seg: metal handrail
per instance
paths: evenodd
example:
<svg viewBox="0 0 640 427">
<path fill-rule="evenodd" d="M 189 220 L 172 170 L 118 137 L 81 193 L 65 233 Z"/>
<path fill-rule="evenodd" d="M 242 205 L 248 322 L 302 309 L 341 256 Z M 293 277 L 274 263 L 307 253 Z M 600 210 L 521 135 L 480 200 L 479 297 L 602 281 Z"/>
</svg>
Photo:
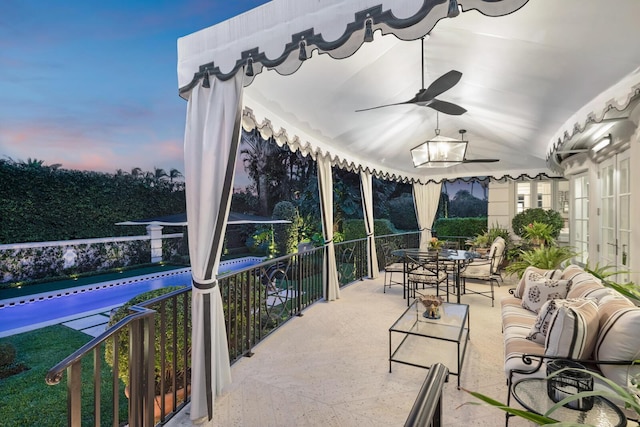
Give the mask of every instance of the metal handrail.
<svg viewBox="0 0 640 427">
<path fill-rule="evenodd" d="M 437 427 L 441 426 L 442 414 L 442 398 L 444 383 L 448 381 L 449 372 L 447 367 L 439 362 L 430 367 L 429 372 L 421 388 L 410 412 L 404 425 L 406 427 L 423 427 L 430 426 Z"/>
<path fill-rule="evenodd" d="M 112 375 L 113 425 L 118 426 L 120 417 L 119 404 L 121 388 L 119 371 L 121 366 L 118 361 L 120 334 L 128 332 L 128 375 L 129 381 L 125 392 L 129 398 L 128 424 L 137 426 L 150 427 L 155 424 L 154 405 L 155 398 L 156 336 L 156 321 L 159 321 L 160 356 L 161 370 L 170 367 L 174 373 L 178 371 L 177 358 L 182 356 L 185 366 L 179 367 L 188 371 L 187 361 L 189 349 L 184 345 L 183 353 L 179 355 L 176 350 L 169 356 L 165 347 L 177 349 L 178 320 L 178 299 L 183 293 L 181 312 L 186 314 L 189 288 L 182 288 L 129 307 L 130 314 L 74 352 L 49 370 L 44 380 L 50 385 L 59 384 L 66 369 L 67 377 L 67 426 L 80 426 L 82 422 L 82 389 L 81 366 L 83 360 L 93 360 L 93 425 L 102 425 L 101 418 L 101 370 L 103 345 L 112 345 L 114 357 Z M 180 397 L 181 407 L 174 392 L 172 405 L 165 409 L 165 399 L 160 399 L 161 421 L 168 419 L 188 401 L 187 377 L 184 384 L 178 384 L 173 376 L 172 390 L 176 390 L 177 386 L 183 386 L 186 397 Z M 187 340 L 188 329 L 186 321 L 181 332 Z M 174 342 L 170 342 L 165 337 L 165 332 L 169 332 Z M 166 305 L 173 300 L 172 310 L 166 310 Z M 164 390 L 164 376 L 161 376 L 160 388 Z M 172 316 L 173 321 L 170 325 L 166 320 L 166 316 Z M 166 409 L 171 410 L 167 415 Z"/>
</svg>

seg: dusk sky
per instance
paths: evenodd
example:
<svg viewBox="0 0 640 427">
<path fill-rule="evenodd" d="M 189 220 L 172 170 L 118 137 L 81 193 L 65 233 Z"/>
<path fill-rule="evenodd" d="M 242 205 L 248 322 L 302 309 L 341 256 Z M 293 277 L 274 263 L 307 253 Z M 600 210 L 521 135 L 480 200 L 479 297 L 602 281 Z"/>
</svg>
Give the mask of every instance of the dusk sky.
<svg viewBox="0 0 640 427">
<path fill-rule="evenodd" d="M 150 172 L 156 166 L 167 170 L 175 168 L 184 173 L 183 142 L 186 102 L 178 96 L 176 72 L 177 42 L 178 38 L 222 21 L 267 2 L 263 0 L 22 0 L 1 0 L 0 5 L 0 157 L 17 160 L 38 159 L 48 165 L 58 163 L 64 168 L 114 173 L 118 168 L 128 172 L 136 166 Z"/>
</svg>

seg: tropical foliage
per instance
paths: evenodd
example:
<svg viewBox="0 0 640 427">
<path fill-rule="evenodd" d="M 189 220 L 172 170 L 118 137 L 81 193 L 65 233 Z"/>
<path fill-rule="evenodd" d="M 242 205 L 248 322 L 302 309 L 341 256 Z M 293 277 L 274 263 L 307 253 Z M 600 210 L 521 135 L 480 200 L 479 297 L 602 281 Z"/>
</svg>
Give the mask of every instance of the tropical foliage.
<svg viewBox="0 0 640 427">
<path fill-rule="evenodd" d="M 563 246 L 542 246 L 529 250 L 521 250 L 517 259 L 512 261 L 505 269 L 506 272 L 516 274 L 520 279 L 527 267 L 532 266 L 542 269 L 552 270 L 561 267 L 562 263 L 578 255 L 572 248 Z"/>
<path fill-rule="evenodd" d="M 615 290 L 630 299 L 640 302 L 640 287 L 633 282 L 620 283 L 614 280 L 613 280 L 616 276 L 631 273 L 628 271 L 618 271 L 616 265 L 609 265 L 601 266 L 598 262 L 595 266 L 591 266 L 588 264 L 584 267 L 585 271 L 600 279 L 603 284 Z"/>
<path fill-rule="evenodd" d="M 157 394 L 165 393 L 171 390 L 173 376 L 183 379 L 188 370 L 191 347 L 191 333 L 184 334 L 185 326 L 191 324 L 190 318 L 191 311 L 190 307 L 191 301 L 190 294 L 184 293 L 175 298 L 175 310 L 174 309 L 174 298 L 167 299 L 164 305 L 164 320 L 162 315 L 155 315 L 155 372 L 156 388 L 164 377 L 165 390 L 156 389 Z M 176 286 L 158 289 L 140 294 L 130 300 L 118 309 L 112 316 L 108 326 L 112 326 L 130 314 L 130 307 L 183 288 L 182 286 Z M 130 340 L 128 326 L 117 335 L 118 343 L 118 375 L 125 385 L 129 385 L 129 358 Z M 116 356 L 113 351 L 113 342 L 111 338 L 105 345 L 105 359 L 108 365 L 114 367 Z M 187 319 L 182 309 L 184 299 L 186 299 L 187 309 Z M 162 359 L 163 353 L 165 358 L 165 370 L 163 370 Z M 177 328 L 173 328 L 175 312 Z M 173 372 L 174 356 L 177 372 Z M 158 310 L 161 306 L 159 305 L 150 308 Z M 163 322 L 166 327 L 162 329 Z M 187 359 L 183 358 L 187 354 Z"/>
<path fill-rule="evenodd" d="M 536 222 L 546 224 L 551 227 L 551 236 L 553 239 L 557 239 L 562 228 L 564 221 L 560 213 L 551 209 L 547 210 L 540 208 L 531 208 L 515 215 L 512 220 L 512 228 L 515 235 L 523 237 L 527 226 Z"/>
<path fill-rule="evenodd" d="M 546 245 L 555 244 L 554 232 L 553 227 L 549 224 L 536 221 L 527 225 L 524 229 L 522 235 L 523 238 L 529 240 L 532 244 L 537 245 Z"/>
</svg>

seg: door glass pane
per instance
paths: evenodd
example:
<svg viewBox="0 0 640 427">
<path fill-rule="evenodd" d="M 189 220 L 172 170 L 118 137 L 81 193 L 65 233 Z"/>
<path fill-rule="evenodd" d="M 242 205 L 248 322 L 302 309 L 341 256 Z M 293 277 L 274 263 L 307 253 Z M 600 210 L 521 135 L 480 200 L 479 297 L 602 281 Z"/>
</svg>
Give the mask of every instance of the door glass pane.
<svg viewBox="0 0 640 427">
<path fill-rule="evenodd" d="M 527 182 L 525 183 L 517 183 L 516 192 L 517 190 L 517 212 L 519 213 L 531 207 L 530 197 L 531 189 L 531 184 Z"/>
<path fill-rule="evenodd" d="M 625 196 L 620 196 L 619 201 L 619 207 L 620 219 L 619 228 L 622 230 L 629 230 L 630 228 L 629 218 L 630 200 L 630 195 L 623 195 Z"/>
<path fill-rule="evenodd" d="M 619 162 L 619 192 L 622 194 L 630 192 L 629 171 L 629 159 L 625 159 Z"/>
</svg>

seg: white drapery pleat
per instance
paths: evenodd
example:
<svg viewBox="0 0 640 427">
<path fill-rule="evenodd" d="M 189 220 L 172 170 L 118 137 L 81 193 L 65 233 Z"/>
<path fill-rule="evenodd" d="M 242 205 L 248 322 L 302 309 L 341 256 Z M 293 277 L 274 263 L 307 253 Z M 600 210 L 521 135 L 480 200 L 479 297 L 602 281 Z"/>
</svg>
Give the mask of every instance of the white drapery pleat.
<svg viewBox="0 0 640 427">
<path fill-rule="evenodd" d="M 372 180 L 372 176 L 370 172 L 366 171 L 360 171 L 361 191 L 361 195 L 363 208 L 363 212 L 367 241 L 368 277 L 374 279 L 379 277 L 379 269 L 378 265 L 375 240 L 374 229 L 373 197 Z"/>
<path fill-rule="evenodd" d="M 192 301 L 192 331 L 191 420 L 212 420 L 214 394 L 220 394 L 224 386 L 231 382 L 230 366 L 223 308 L 221 295 L 216 278 L 230 204 L 240 127 L 242 96 L 242 72 L 225 82 L 210 77 L 210 88 L 205 88 L 199 83 L 190 94 L 187 111 L 184 146 L 185 164 L 185 180 L 189 246 L 193 280 Z"/>
<path fill-rule="evenodd" d="M 338 276 L 335 255 L 335 249 L 333 239 L 333 189 L 332 168 L 330 158 L 322 156 L 317 158 L 318 184 L 320 196 L 323 232 L 323 236 L 325 241 L 323 276 L 324 280 L 324 297 L 326 301 L 334 301 L 340 297 Z"/>
<path fill-rule="evenodd" d="M 441 191 L 441 183 L 433 183 L 423 184 L 415 183 L 413 186 L 413 195 L 418 227 L 421 232 L 420 237 L 420 250 L 427 250 L 429 242 L 432 236 L 431 229 L 437 210 L 440 199 Z"/>
</svg>

